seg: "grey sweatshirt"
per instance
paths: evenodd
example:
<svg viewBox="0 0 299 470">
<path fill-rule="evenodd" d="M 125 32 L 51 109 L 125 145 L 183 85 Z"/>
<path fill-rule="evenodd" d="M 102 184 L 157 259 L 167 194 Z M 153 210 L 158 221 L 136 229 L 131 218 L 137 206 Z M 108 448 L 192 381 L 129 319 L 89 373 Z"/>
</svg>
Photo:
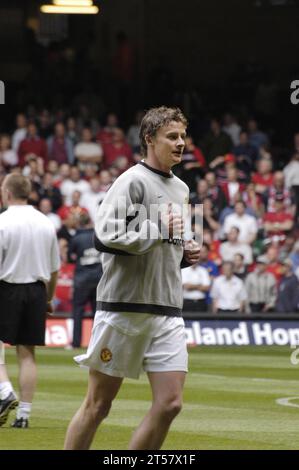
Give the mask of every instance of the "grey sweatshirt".
<svg viewBox="0 0 299 470">
<path fill-rule="evenodd" d="M 181 265 L 184 251 L 183 240 L 179 238 L 173 239 L 165 238 L 161 225 L 156 219 L 153 209 L 162 204 L 167 207 L 170 202 L 181 207 L 189 201 L 189 190 L 186 184 L 174 175 L 161 172 L 150 167 L 143 161 L 119 176 L 107 193 L 98 211 L 95 226 L 95 244 L 98 250 L 103 251 L 103 274 L 97 289 L 97 308 L 102 310 L 120 312 L 136 312 L 172 316 L 181 316 L 183 299 L 181 275 Z M 135 206 L 130 208 L 134 204 L 143 204 L 140 208 Z"/>
</svg>

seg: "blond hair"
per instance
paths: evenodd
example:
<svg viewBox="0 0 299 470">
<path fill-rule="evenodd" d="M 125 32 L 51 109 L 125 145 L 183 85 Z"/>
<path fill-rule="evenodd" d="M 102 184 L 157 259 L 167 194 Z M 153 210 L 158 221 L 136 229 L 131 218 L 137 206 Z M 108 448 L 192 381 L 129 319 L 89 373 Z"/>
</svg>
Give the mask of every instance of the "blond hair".
<svg viewBox="0 0 299 470">
<path fill-rule="evenodd" d="M 22 175 L 16 174 L 11 174 L 7 176 L 6 176 L 3 182 L 3 187 L 9 191 L 15 199 L 26 200 L 27 200 L 31 191 L 31 184 L 30 180 L 26 177 Z"/>
</svg>

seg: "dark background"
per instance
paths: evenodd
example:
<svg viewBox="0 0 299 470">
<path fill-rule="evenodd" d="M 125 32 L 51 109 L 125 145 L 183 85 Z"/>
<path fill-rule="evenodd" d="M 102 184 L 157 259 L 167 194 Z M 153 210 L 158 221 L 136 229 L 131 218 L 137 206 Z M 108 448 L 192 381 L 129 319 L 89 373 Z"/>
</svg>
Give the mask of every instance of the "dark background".
<svg viewBox="0 0 299 470">
<path fill-rule="evenodd" d="M 159 104 L 180 105 L 188 115 L 193 132 L 199 139 L 207 127 L 208 119 L 215 115 L 221 117 L 226 110 L 235 113 L 241 123 L 251 116 L 255 116 L 263 128 L 269 132 L 274 146 L 288 147 L 293 133 L 299 129 L 299 105 L 295 106 L 290 103 L 290 83 L 299 77 L 299 0 L 186 0 L 182 1 L 164 0 L 110 0 L 94 1 L 100 8 L 100 13 L 94 16 L 60 15 L 43 15 L 39 13 L 39 4 L 51 2 L 1 0 L 0 13 L 0 78 L 6 84 L 6 104 L 0 107 L 0 131 L 12 129 L 16 112 L 28 110 L 28 106 L 53 109 L 67 108 L 74 113 L 79 103 L 85 102 L 100 121 L 108 110 L 114 110 L 119 113 L 125 127 L 132 121 L 136 109 Z M 119 32 L 124 32 L 132 61 L 127 81 L 119 77 L 117 57 L 119 46 L 117 36 Z"/>
</svg>

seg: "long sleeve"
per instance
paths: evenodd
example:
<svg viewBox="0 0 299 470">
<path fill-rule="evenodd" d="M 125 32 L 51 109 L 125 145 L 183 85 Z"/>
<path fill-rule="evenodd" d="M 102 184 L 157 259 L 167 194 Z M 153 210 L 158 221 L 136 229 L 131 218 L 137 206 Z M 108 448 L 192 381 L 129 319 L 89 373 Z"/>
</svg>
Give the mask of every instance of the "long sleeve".
<svg viewBox="0 0 299 470">
<path fill-rule="evenodd" d="M 157 224 L 151 221 L 144 205 L 142 205 L 144 192 L 144 187 L 141 181 L 134 181 L 132 177 L 128 175 L 119 178 L 110 189 L 98 209 L 95 222 L 96 246 L 100 251 L 126 255 L 141 255 L 146 253 L 159 244 L 162 244 L 163 240 Z"/>
</svg>

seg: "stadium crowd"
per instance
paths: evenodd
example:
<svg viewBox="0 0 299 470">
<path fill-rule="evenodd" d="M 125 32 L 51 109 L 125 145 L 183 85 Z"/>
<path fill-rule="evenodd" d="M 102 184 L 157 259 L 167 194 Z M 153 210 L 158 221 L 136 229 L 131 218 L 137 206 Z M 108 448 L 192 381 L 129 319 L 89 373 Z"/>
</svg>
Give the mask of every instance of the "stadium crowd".
<svg viewBox="0 0 299 470">
<path fill-rule="evenodd" d="M 233 115 L 227 113 L 221 119 L 211 118 L 209 130 L 200 138 L 188 135 L 182 161 L 173 171 L 188 184 L 193 215 L 192 232 L 204 230 L 200 264 L 182 270 L 184 293 L 184 307 L 185 311 L 236 312 L 299 312 L 299 133 L 295 134 L 289 150 L 289 160 L 283 167 L 271 157 L 271 137 L 261 130 L 254 118 L 240 124 Z M 128 168 L 140 160 L 139 127 L 143 113 L 138 111 L 134 122 L 127 130 L 123 129 L 117 115 L 112 112 L 107 114 L 105 122 L 101 123 L 88 115 L 88 110 L 84 109 L 75 116 L 62 112 L 36 111 L 31 109 L 29 113 L 17 115 L 13 133 L 0 135 L 0 184 L 7 173 L 21 173 L 29 177 L 32 183 L 30 203 L 47 216 L 54 223 L 59 241 L 62 264 L 56 292 L 55 305 L 57 312 L 72 312 L 75 260 L 70 254 L 70 245 L 80 226 L 83 215 L 87 216 L 86 224 L 95 220 L 96 208 L 115 179 Z"/>
</svg>

